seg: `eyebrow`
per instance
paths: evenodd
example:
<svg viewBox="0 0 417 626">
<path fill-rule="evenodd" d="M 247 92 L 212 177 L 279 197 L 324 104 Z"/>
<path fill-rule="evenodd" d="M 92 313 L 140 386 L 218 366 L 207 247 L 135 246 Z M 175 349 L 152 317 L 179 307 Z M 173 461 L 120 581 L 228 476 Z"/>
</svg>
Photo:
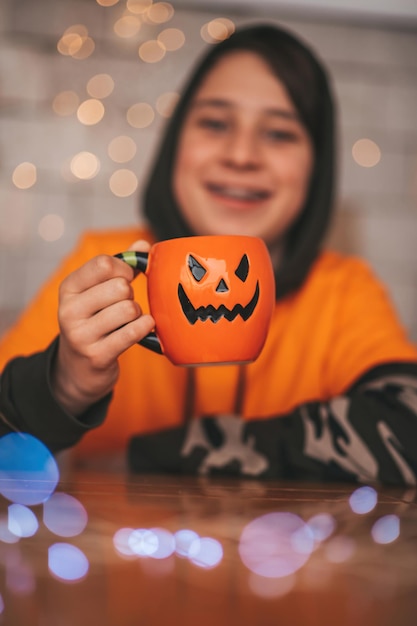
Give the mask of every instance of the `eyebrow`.
<svg viewBox="0 0 417 626">
<path fill-rule="evenodd" d="M 228 109 L 233 108 L 234 105 L 230 101 L 219 98 L 208 98 L 206 99 L 196 100 L 192 105 L 191 109 L 199 109 L 205 107 L 212 107 L 224 109 Z M 296 112 L 290 111 L 286 109 L 272 107 L 272 108 L 263 109 L 263 113 L 268 115 L 287 119 L 292 120 L 299 121 L 299 117 Z"/>
</svg>

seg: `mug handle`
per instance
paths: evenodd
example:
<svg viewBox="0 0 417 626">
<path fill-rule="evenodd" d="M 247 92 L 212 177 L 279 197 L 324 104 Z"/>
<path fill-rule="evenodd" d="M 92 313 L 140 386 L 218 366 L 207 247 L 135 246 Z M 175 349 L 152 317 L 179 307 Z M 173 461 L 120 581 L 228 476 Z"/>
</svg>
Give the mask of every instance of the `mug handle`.
<svg viewBox="0 0 417 626">
<path fill-rule="evenodd" d="M 148 263 L 149 253 L 133 251 L 126 251 L 114 255 L 115 257 L 120 259 L 129 265 L 136 271 L 146 273 Z M 154 331 L 149 333 L 141 340 L 138 343 L 156 353 L 163 354 L 161 344 L 159 339 Z"/>
</svg>

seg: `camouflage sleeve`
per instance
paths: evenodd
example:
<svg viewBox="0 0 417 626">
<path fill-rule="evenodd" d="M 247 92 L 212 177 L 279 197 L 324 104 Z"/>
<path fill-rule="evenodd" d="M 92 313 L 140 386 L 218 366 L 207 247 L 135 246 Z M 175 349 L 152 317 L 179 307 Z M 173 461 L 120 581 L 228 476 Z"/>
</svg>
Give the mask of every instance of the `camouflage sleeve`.
<svg viewBox="0 0 417 626">
<path fill-rule="evenodd" d="M 325 402 L 313 402 L 300 406 L 291 414 L 243 422 L 238 416 L 224 415 L 210 416 L 192 420 L 184 427 L 134 438 L 129 449 L 130 466 L 135 471 L 161 471 L 206 474 L 227 474 L 253 478 L 278 478 L 321 481 L 336 480 L 414 485 L 417 481 L 417 363 L 392 363 L 372 369 L 359 379 L 344 395 Z"/>
</svg>

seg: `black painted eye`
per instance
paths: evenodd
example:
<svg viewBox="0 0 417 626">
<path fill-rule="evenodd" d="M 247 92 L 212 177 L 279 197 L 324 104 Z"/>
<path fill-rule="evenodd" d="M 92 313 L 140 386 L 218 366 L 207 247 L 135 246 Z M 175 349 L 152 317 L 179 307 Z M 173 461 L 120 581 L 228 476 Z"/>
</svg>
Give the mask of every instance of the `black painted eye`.
<svg viewBox="0 0 417 626">
<path fill-rule="evenodd" d="M 191 272 L 195 280 L 198 282 L 201 280 L 206 273 L 206 269 L 190 254 L 188 258 L 188 264 Z"/>
<path fill-rule="evenodd" d="M 249 268 L 249 264 L 248 259 L 246 254 L 244 254 L 239 264 L 239 265 L 235 271 L 235 275 L 243 282 L 246 281 L 247 275 L 248 277 Z"/>
</svg>

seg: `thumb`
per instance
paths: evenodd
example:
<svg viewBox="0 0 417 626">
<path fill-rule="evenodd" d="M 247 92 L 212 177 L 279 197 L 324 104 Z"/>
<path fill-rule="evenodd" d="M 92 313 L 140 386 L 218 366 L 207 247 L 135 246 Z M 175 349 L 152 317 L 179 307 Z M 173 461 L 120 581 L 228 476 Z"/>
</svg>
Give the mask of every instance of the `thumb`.
<svg viewBox="0 0 417 626">
<path fill-rule="evenodd" d="M 148 241 L 141 239 L 134 241 L 129 247 L 128 250 L 130 251 L 145 252 L 149 252 L 151 245 Z"/>
</svg>

